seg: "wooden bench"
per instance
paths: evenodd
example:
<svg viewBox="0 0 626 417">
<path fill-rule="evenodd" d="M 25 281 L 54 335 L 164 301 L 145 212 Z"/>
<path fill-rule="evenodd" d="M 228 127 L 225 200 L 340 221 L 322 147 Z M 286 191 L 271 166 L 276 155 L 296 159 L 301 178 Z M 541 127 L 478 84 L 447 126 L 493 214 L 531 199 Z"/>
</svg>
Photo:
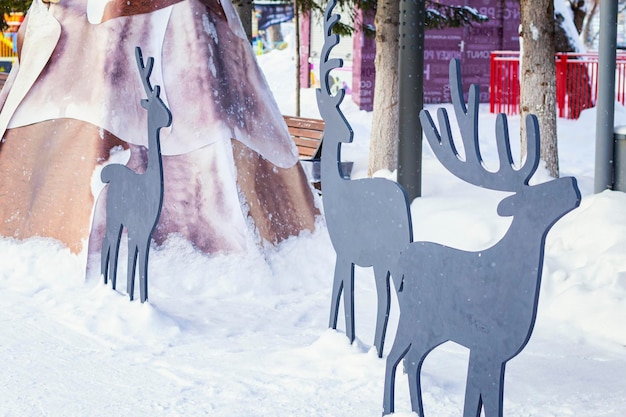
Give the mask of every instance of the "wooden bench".
<svg viewBox="0 0 626 417">
<path fill-rule="evenodd" d="M 289 131 L 298 149 L 300 160 L 311 183 L 319 190 L 321 190 L 320 175 L 320 163 L 324 128 L 325 124 L 324 120 L 291 116 L 283 116 L 287 125 Z M 350 179 L 353 162 L 342 162 L 342 169 L 345 179 Z"/>
<path fill-rule="evenodd" d="M 289 131 L 299 151 L 300 158 L 306 160 L 319 159 L 321 156 L 321 147 L 324 128 L 325 124 L 324 120 L 290 116 L 283 116 L 287 125 Z"/>
<path fill-rule="evenodd" d="M 322 141 L 325 122 L 320 119 L 315 119 L 292 116 L 283 116 L 288 128 L 290 134 L 298 150 L 301 164 L 310 182 L 317 190 L 321 191 L 321 187 L 320 164 Z"/>
</svg>

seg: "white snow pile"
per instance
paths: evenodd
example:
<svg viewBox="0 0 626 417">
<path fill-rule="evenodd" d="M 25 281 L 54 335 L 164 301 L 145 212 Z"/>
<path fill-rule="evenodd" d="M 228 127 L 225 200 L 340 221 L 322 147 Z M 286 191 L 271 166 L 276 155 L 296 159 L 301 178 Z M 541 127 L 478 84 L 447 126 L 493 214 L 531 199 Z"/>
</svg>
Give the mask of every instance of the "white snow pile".
<svg viewBox="0 0 626 417">
<path fill-rule="evenodd" d="M 338 332 L 327 329 L 335 256 L 322 218 L 315 231 L 288 240 L 264 257 L 259 251 L 241 255 L 203 255 L 180 238 L 173 237 L 160 247 L 153 247 L 150 260 L 150 303 L 129 302 L 125 292 L 125 270 L 121 267 L 116 292 L 96 277 L 84 280 L 84 255 L 74 255 L 50 239 L 0 239 L 0 416 L 135 416 L 322 417 L 377 416 L 381 415 L 385 360 L 377 358 L 372 347 L 376 299 L 373 275 L 369 269 L 356 268 L 356 344 L 348 344 L 341 318 Z M 548 235 L 539 309 L 535 330 L 526 349 L 507 364 L 504 410 L 507 417 L 624 416 L 626 410 L 626 194 L 614 190 L 593 195 L 595 109 L 589 109 L 577 121 L 559 120 L 559 145 L 562 176 L 576 175 L 583 197 L 581 206 L 558 222 Z M 468 250 L 492 246 L 505 234 L 511 220 L 498 217 L 494 208 L 505 194 L 476 189 L 447 173 L 424 144 L 423 197 L 412 202 L 415 239 L 435 241 Z M 437 348 L 427 359 L 422 373 L 426 416 L 461 416 L 468 350 L 450 343 Z M 259 58 L 285 115 L 292 113 L 294 79 L 291 50 L 272 52 Z M 356 133 L 354 144 L 345 146 L 344 158 L 355 162 L 354 177 L 365 176 L 371 115 L 357 110 L 348 97 L 343 108 Z M 495 116 L 481 105 L 481 143 L 487 164 L 495 162 Z M 412 416 L 406 375 L 398 371 L 395 416 Z M 394 298 L 384 354 L 392 344 L 399 313 Z M 304 115 L 318 116 L 312 90 L 303 90 Z M 518 138 L 519 117 L 508 119 L 512 138 Z M 626 124 L 624 108 L 618 108 L 616 123 Z M 536 181 L 549 179 L 542 169 Z"/>
</svg>

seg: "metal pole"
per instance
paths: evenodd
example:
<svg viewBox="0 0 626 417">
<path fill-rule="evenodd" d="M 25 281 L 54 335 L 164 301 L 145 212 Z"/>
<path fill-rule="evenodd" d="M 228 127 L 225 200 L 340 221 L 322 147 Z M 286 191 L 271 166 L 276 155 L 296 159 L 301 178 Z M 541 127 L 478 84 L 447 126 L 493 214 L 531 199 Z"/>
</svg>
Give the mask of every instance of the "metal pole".
<svg viewBox="0 0 626 417">
<path fill-rule="evenodd" d="M 295 44 L 296 66 L 296 79 L 295 96 L 296 94 L 295 103 L 295 116 L 299 117 L 301 113 L 301 80 L 300 41 L 300 17 L 298 9 L 299 5 L 297 0 L 293 0 L 294 12 L 295 34 Z"/>
<path fill-rule="evenodd" d="M 613 187 L 614 158 L 614 142 L 613 138 L 614 122 L 615 92 L 616 50 L 617 24 L 617 0 L 600 0 L 600 30 L 599 53 L 598 88 L 596 134 L 595 174 L 594 185 L 594 192 L 598 193 Z"/>
<path fill-rule="evenodd" d="M 405 188 L 410 202 L 421 195 L 422 128 L 419 119 L 419 113 L 423 107 L 424 51 L 424 30 L 425 0 L 400 0 L 399 77 L 399 109 L 398 182 Z"/>
</svg>

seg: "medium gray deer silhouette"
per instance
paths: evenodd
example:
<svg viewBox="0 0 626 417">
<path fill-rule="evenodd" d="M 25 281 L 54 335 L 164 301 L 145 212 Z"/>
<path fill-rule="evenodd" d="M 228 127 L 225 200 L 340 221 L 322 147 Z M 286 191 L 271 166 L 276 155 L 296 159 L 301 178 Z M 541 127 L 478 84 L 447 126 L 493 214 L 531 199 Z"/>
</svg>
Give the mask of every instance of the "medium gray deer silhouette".
<svg viewBox="0 0 626 417">
<path fill-rule="evenodd" d="M 160 97 L 160 89 L 158 85 L 153 88 L 149 82 L 154 62 L 151 56 L 144 65 L 141 49 L 136 47 L 136 60 L 147 97 L 140 102 L 147 111 L 148 139 L 148 160 L 145 172 L 141 175 L 122 164 L 111 164 L 104 167 L 101 173 L 102 182 L 108 183 L 106 206 L 106 233 L 103 239 L 101 255 L 101 271 L 106 285 L 108 273 L 110 272 L 112 286 L 115 290 L 119 247 L 123 228 L 127 228 L 128 246 L 127 291 L 132 301 L 134 294 L 134 284 L 136 264 L 138 263 L 140 278 L 140 298 L 142 303 L 148 299 L 148 260 L 151 237 L 160 215 L 163 199 L 163 172 L 160 145 L 160 128 L 171 126 L 172 118 L 171 113 Z"/>
<path fill-rule="evenodd" d="M 339 15 L 331 13 L 337 0 L 330 0 L 326 8 L 325 15 L 325 41 L 322 51 L 320 66 L 321 87 L 316 91 L 319 110 L 325 122 L 321 163 L 321 178 L 324 195 L 323 202 L 325 217 L 330 237 L 337 256 L 333 284 L 329 327 L 336 328 L 340 298 L 343 290 L 347 336 L 352 343 L 355 337 L 354 324 L 354 264 L 365 267 L 373 266 L 377 291 L 378 303 L 375 337 L 375 344 L 379 358 L 382 354 L 390 306 L 390 275 L 396 277 L 395 269 L 401 251 L 412 239 L 410 212 L 405 191 L 398 183 L 381 178 L 372 178 L 356 180 L 344 180 L 341 169 L 341 143 L 350 143 L 353 139 L 353 131 L 339 108 L 346 91 L 341 88 L 334 96 L 330 93 L 329 74 L 332 69 L 342 66 L 341 59 L 329 59 L 330 51 L 339 43 L 339 36 L 331 34 L 332 28 L 339 19 Z"/>
<path fill-rule="evenodd" d="M 567 177 L 532 186 L 527 184 L 539 164 L 539 132 L 536 116 L 527 117 L 527 160 L 518 170 L 513 168 L 506 116 L 498 115 L 496 125 L 496 137 L 500 166 L 497 172 L 487 171 L 483 166 L 478 144 L 478 86 L 472 85 L 469 94 L 469 112 L 462 97 L 459 61 L 452 61 L 450 65 L 450 80 L 453 104 L 465 151 L 465 159 L 461 160 L 453 142 L 448 116 L 444 108 L 437 111 L 441 136 L 427 111 L 422 111 L 420 117 L 429 143 L 438 159 L 451 173 L 472 184 L 494 190 L 515 192 L 498 203 L 499 216 L 514 216 L 511 226 L 503 238 L 491 248 L 478 252 L 467 252 L 428 242 L 413 242 L 403 251 L 399 264 L 399 273 L 402 279 L 398 293 L 400 315 L 396 337 L 386 363 L 383 414 L 394 412 L 394 385 L 396 368 L 402 357 L 408 374 L 412 410 L 423 417 L 420 375 L 424 359 L 434 348 L 447 341 L 453 341 L 470 349 L 470 354 L 463 417 L 479 417 L 483 406 L 487 417 L 502 417 L 505 364 L 522 350 L 530 338 L 536 317 L 546 236 L 550 228 L 563 216 L 579 205 L 580 195 L 575 178 Z"/>
</svg>

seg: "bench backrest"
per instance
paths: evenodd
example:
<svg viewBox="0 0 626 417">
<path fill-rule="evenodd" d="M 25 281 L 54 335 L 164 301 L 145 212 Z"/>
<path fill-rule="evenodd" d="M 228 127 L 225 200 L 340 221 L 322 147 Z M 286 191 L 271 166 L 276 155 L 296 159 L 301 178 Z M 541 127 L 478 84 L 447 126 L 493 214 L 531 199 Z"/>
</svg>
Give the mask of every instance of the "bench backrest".
<svg viewBox="0 0 626 417">
<path fill-rule="evenodd" d="M 324 121 L 320 119 L 314 119 L 290 116 L 283 116 L 292 137 L 298 149 L 299 153 L 301 159 L 319 159 L 321 156 L 321 149 L 324 126 Z"/>
</svg>

